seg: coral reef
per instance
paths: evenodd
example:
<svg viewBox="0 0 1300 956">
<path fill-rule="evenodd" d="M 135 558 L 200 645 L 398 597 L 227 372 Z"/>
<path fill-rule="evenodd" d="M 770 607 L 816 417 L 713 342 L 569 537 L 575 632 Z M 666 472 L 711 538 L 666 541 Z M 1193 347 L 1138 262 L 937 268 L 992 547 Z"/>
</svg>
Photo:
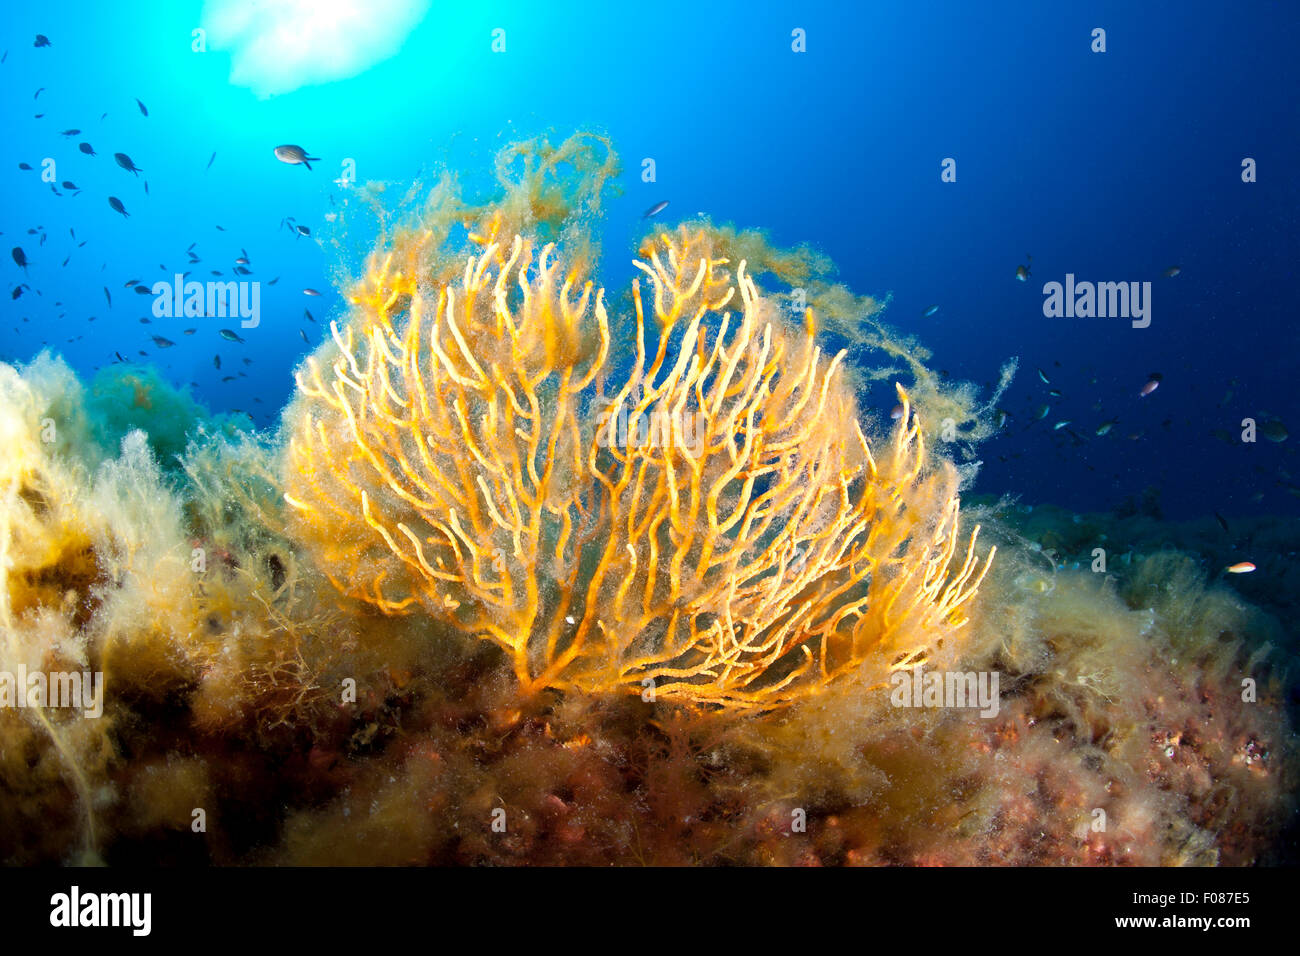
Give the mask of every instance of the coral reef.
<svg viewBox="0 0 1300 956">
<path fill-rule="evenodd" d="M 256 435 L 204 410 L 141 366 L 115 368 L 88 389 L 52 355 L 0 373 L 0 845 L 4 863 L 824 865 L 947 864 L 1241 865 L 1285 860 L 1297 764 L 1284 669 L 1294 593 L 1279 566 L 1277 594 L 1252 581 L 1257 608 L 1215 575 L 1220 547 L 1202 529 L 959 499 L 963 457 L 984 434 L 990 402 L 929 372 L 923 345 L 895 335 L 880 319 L 881 303 L 829 282 L 829 263 L 811 249 L 775 250 L 761 233 L 696 221 L 646 235 L 625 308 L 597 288 L 594 222 L 618 161 L 602 138 L 580 135 L 555 146 L 540 137 L 503 152 L 496 195 L 467 200 L 451 173 L 440 176 L 411 222 L 381 216 L 382 233 L 327 344 L 304 365 L 281 435 Z M 1000 677 L 984 707 L 897 700 L 890 688 L 926 673 Z M 861 383 L 900 377 L 901 416 L 886 433 L 860 403 Z M 1263 526 L 1250 532 L 1280 553 L 1296 543 Z M 73 686 L 103 691 L 73 707 L 54 692 Z M 31 678 L 44 692 L 16 702 Z"/>
</svg>

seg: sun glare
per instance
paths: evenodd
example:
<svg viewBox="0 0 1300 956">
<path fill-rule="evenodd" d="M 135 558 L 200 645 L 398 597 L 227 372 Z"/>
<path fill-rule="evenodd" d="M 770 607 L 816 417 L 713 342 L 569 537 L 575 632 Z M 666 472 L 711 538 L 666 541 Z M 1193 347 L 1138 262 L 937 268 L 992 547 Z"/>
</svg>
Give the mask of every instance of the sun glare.
<svg viewBox="0 0 1300 956">
<path fill-rule="evenodd" d="M 427 11 L 429 0 L 263 0 L 251 3 L 246 0 L 206 0 L 201 19 L 211 48 L 232 52 L 231 83 L 251 88 L 261 98 L 288 92 L 299 88 L 351 77 L 395 54 Z"/>
</svg>

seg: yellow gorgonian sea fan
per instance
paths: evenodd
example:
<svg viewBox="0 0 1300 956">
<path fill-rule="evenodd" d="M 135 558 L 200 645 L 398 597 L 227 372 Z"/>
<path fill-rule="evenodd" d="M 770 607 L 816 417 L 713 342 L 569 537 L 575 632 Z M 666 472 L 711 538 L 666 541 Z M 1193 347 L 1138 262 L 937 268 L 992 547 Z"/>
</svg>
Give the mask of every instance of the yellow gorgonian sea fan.
<svg viewBox="0 0 1300 956">
<path fill-rule="evenodd" d="M 804 696 L 851 672 L 876 685 L 895 669 L 916 665 L 966 620 L 963 610 L 989 566 L 958 533 L 957 479 L 950 464 L 931 460 L 901 387 L 904 413 L 884 449 L 872 452 L 838 356 L 821 352 L 810 312 L 800 329 L 762 296 L 740 261 L 732 271 L 711 229 L 681 227 L 647 245 L 633 289 L 633 315 L 616 322 L 602 290 L 551 246 L 487 228 L 455 281 L 429 280 L 426 233 L 402 233 L 352 291 L 350 319 L 299 372 L 284 479 L 296 533 L 341 591 L 391 614 L 421 611 L 503 648 L 523 688 L 625 689 L 719 705 L 770 707 Z"/>
</svg>

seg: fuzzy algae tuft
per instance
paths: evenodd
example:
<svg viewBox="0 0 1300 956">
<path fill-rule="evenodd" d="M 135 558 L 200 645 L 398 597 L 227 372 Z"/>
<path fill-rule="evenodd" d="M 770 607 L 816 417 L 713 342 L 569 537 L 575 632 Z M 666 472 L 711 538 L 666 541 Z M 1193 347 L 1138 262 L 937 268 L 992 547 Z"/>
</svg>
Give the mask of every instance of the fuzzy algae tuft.
<svg viewBox="0 0 1300 956">
<path fill-rule="evenodd" d="M 44 354 L 23 368 L 0 365 L 0 672 L 102 674 L 101 714 L 44 702 L 0 708 L 0 861 L 135 863 L 1245 864 L 1269 859 L 1292 803 L 1297 758 L 1283 704 L 1287 681 L 1268 645 L 1280 628 L 1181 553 L 1150 547 L 1104 574 L 1068 569 L 1042 550 L 1088 554 L 1100 532 L 1122 541 L 1130 525 L 962 506 L 960 467 L 986 432 L 992 400 L 930 373 L 926 348 L 884 325 L 881 302 L 830 282 L 831 263 L 812 249 L 776 250 L 762 233 L 696 220 L 652 231 L 639 245 L 632 293 L 611 301 L 596 282 L 598 220 L 618 163 L 607 140 L 582 133 L 555 146 L 543 137 L 504 150 L 492 193 L 470 198 L 450 171 L 437 178 L 417 215 L 398 221 L 372 199 L 383 230 L 327 343 L 303 365 L 281 436 L 258 436 L 203 410 L 142 366 L 114 368 L 86 389 L 62 361 Z M 891 679 L 922 671 L 999 673 L 996 713 L 894 706 Z M 904 412 L 888 432 L 863 411 L 865 383 L 894 380 Z"/>
</svg>

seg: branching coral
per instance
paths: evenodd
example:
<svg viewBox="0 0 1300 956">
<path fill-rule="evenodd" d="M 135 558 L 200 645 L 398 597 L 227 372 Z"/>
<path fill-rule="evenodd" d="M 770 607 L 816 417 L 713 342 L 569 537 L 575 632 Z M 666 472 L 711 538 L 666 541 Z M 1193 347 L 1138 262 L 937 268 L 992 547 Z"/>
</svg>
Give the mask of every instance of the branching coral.
<svg viewBox="0 0 1300 956">
<path fill-rule="evenodd" d="M 301 372 L 284 485 L 298 519 L 294 530 L 341 590 L 392 614 L 418 607 L 506 650 L 523 688 L 654 689 L 661 695 L 720 705 L 769 706 L 789 702 L 863 667 L 878 684 L 891 669 L 913 666 L 958 626 L 983 574 L 971 537 L 960 563 L 956 477 L 948 464 L 931 462 L 915 418 L 905 413 L 879 462 L 858 423 L 856 401 L 839 372 L 844 353 L 828 359 L 817 344 L 812 312 L 801 329 L 791 328 L 739 265 L 733 275 L 707 227 L 664 233 L 638 266 L 648 282 L 649 311 L 639 281 L 633 283 L 635 360 L 629 370 L 611 358 L 612 322 L 603 294 L 577 265 L 566 269 L 554 246 L 500 235 L 495 220 L 455 282 L 429 284 L 416 267 L 432 234 L 407 234 L 352 292 L 353 318 Z"/>
</svg>

